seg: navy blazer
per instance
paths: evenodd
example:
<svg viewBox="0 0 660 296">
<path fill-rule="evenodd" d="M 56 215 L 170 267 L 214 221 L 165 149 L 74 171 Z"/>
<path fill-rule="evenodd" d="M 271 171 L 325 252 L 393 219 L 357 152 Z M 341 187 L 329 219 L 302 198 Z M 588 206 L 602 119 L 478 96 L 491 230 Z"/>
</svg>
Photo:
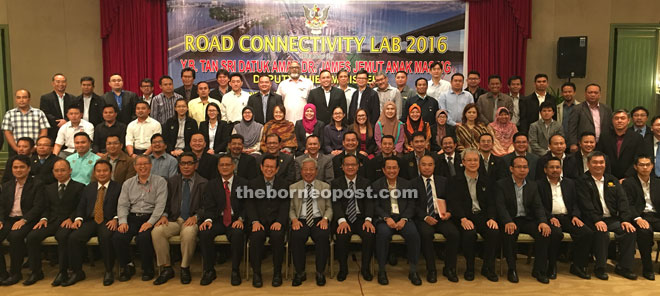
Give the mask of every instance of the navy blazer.
<svg viewBox="0 0 660 296">
<path fill-rule="evenodd" d="M 138 98 L 136 94 L 130 91 L 124 90 L 122 96 L 121 109 L 116 101 L 114 92 L 112 91 L 106 92 L 103 97 L 106 105 L 112 105 L 116 107 L 119 112 L 117 116 L 117 120 L 127 125 L 132 121 L 138 117 L 135 114 L 135 107 L 138 101 Z"/>
<path fill-rule="evenodd" d="M 219 177 L 208 181 L 202 197 L 202 202 L 203 212 L 202 217 L 199 222 L 200 223 L 207 219 L 211 219 L 222 224 L 223 219 L 222 216 L 226 206 L 226 196 L 222 177 Z M 233 212 L 232 217 L 232 222 L 239 219 L 246 221 L 247 216 L 245 210 L 244 199 L 239 199 L 237 193 L 237 188 L 246 186 L 248 181 L 238 176 L 234 175 L 230 193 L 231 207 Z"/>
<path fill-rule="evenodd" d="M 88 183 L 88 185 L 84 187 L 81 193 L 81 197 L 76 212 L 76 217 L 81 217 L 85 221 L 94 221 L 94 209 L 96 202 L 98 191 L 98 181 Z M 103 203 L 103 211 L 104 221 L 112 220 L 117 214 L 118 199 L 121 192 L 122 185 L 114 181 L 110 181 L 107 188 Z"/>
<path fill-rule="evenodd" d="M 579 208 L 576 184 L 572 179 L 566 178 L 561 178 L 560 185 L 563 201 L 567 211 L 567 215 L 573 217 L 577 217 L 581 219 L 581 213 Z M 537 181 L 540 197 L 548 219 L 552 217 L 552 195 L 551 186 L 547 178 L 544 178 Z"/>
<path fill-rule="evenodd" d="M 394 219 L 396 223 L 403 218 L 407 218 L 409 220 L 413 220 L 415 213 L 415 202 L 417 201 L 410 196 L 405 197 L 401 196 L 397 199 L 399 210 L 399 214 L 393 214 L 391 206 L 390 196 L 388 188 L 387 178 L 383 177 L 373 183 L 373 188 L 374 192 L 377 196 L 376 201 L 377 199 L 375 210 L 376 216 L 383 220 L 388 217 Z M 396 188 L 399 190 L 409 190 L 412 188 L 410 183 L 406 180 L 398 176 L 396 183 Z M 381 190 L 387 198 L 380 197 Z"/>
<path fill-rule="evenodd" d="M 41 214 L 44 208 L 43 193 L 43 185 L 39 180 L 32 176 L 29 176 L 24 185 L 21 200 L 21 209 L 24 219 L 26 219 L 28 224 L 37 222 L 41 218 Z M 16 187 L 16 183 L 15 179 L 13 179 L 3 184 L 0 196 L 0 222 L 4 223 L 8 219 L 14 204 L 14 195 Z M 10 226 L 12 225 L 6 225 L 4 227 Z"/>
</svg>

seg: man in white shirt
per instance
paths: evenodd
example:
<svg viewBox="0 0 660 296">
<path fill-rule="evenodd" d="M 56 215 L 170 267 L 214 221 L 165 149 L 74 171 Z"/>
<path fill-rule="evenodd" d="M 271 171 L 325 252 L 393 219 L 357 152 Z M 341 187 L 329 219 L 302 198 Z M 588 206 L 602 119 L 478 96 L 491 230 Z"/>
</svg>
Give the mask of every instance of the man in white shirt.
<svg viewBox="0 0 660 296">
<path fill-rule="evenodd" d="M 232 73 L 230 76 L 230 80 L 229 84 L 232 90 L 231 92 L 228 92 L 223 96 L 221 104 L 225 107 L 226 111 L 222 112 L 224 119 L 224 114 L 226 114 L 226 121 L 231 122 L 240 122 L 242 119 L 242 110 L 247 104 L 249 97 L 248 93 L 242 91 L 242 87 L 243 83 L 241 75 L 238 73 Z"/>
<path fill-rule="evenodd" d="M 154 134 L 161 133 L 162 129 L 161 124 L 157 121 L 149 116 L 150 112 L 149 104 L 140 100 L 136 105 L 136 113 L 137 119 L 128 124 L 126 134 L 126 148 L 128 155 L 134 158 L 141 154 L 150 154 L 151 150 L 151 138 Z"/>
<path fill-rule="evenodd" d="M 154 85 L 154 83 L 152 79 L 148 78 L 145 78 L 140 81 L 140 90 L 141 96 L 137 99 L 147 102 L 150 106 L 153 97 Z"/>
<path fill-rule="evenodd" d="M 82 118 L 82 113 L 79 106 L 71 106 L 67 111 L 67 118 L 69 119 L 58 131 L 54 147 L 53 154 L 57 155 L 62 158 L 65 158 L 75 152 L 74 141 L 74 135 L 79 132 L 86 132 L 92 139 L 94 132 L 94 126 L 89 122 L 83 119 Z M 66 145 L 66 150 L 61 148 Z"/>
<path fill-rule="evenodd" d="M 379 72 L 374 76 L 375 82 L 377 87 L 373 89 L 377 92 L 379 98 L 380 106 L 381 111 L 387 101 L 391 101 L 395 102 L 397 110 L 397 118 L 401 117 L 403 105 L 402 102 L 401 94 L 397 88 L 391 86 L 388 82 L 388 78 L 384 72 Z"/>
<path fill-rule="evenodd" d="M 307 102 L 307 98 L 311 89 L 313 88 L 313 84 L 311 80 L 300 76 L 301 70 L 300 64 L 296 61 L 292 61 L 288 67 L 290 78 L 280 83 L 277 90 L 277 93 L 282 96 L 286 111 L 285 119 L 292 122 L 295 122 L 303 117 L 304 110 L 303 109 Z"/>
<path fill-rule="evenodd" d="M 439 98 L 443 94 L 449 92 L 451 89 L 451 84 L 447 81 L 442 78 L 443 71 L 441 63 L 438 60 L 430 64 L 429 71 L 431 75 L 431 81 L 429 81 L 428 89 L 427 94 L 434 98 Z"/>
<path fill-rule="evenodd" d="M 348 85 L 349 81 L 349 75 L 347 70 L 346 69 L 342 69 L 336 74 L 337 76 L 338 83 L 337 87 L 343 91 L 344 91 L 346 99 L 346 106 L 350 106 L 351 101 L 353 93 L 357 90 L 356 89 Z"/>
</svg>

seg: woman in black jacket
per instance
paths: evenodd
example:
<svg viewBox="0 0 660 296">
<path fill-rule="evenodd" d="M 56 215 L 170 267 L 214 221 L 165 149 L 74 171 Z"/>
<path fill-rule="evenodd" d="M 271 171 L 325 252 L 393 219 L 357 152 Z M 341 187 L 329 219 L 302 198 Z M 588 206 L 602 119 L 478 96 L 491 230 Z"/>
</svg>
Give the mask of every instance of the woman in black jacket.
<svg viewBox="0 0 660 296">
<path fill-rule="evenodd" d="M 227 151 L 227 146 L 231 135 L 232 127 L 227 122 L 220 120 L 221 116 L 220 109 L 218 105 L 214 103 L 209 103 L 206 108 L 206 120 L 200 123 L 199 128 L 199 132 L 203 134 L 207 143 L 208 153 L 211 154 L 215 154 Z"/>
<path fill-rule="evenodd" d="M 325 123 L 316 119 L 316 109 L 315 105 L 311 104 L 307 104 L 304 109 L 303 119 L 296 121 L 294 130 L 296 137 L 298 145 L 295 155 L 298 156 L 304 154 L 306 149 L 306 138 L 310 135 L 314 135 L 318 136 L 321 147 L 323 147 L 323 130 Z"/>
<path fill-rule="evenodd" d="M 172 156 L 177 157 L 185 151 L 190 151 L 190 141 L 192 134 L 196 133 L 198 130 L 197 124 L 195 120 L 188 116 L 188 108 L 186 100 L 183 98 L 178 98 L 175 103 L 175 107 L 176 115 L 168 119 L 164 125 L 162 133 L 167 147 L 167 152 L 171 154 Z M 180 129 L 182 122 L 183 125 L 182 129 Z"/>
</svg>

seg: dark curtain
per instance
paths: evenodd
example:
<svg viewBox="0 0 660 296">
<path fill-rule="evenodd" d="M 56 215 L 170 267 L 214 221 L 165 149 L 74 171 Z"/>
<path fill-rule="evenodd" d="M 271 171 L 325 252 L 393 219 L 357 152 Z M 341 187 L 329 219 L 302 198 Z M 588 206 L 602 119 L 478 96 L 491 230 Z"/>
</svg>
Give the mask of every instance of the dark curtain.
<svg viewBox="0 0 660 296">
<path fill-rule="evenodd" d="M 487 76 L 497 74 L 502 77 L 503 91 L 508 91 L 506 84 L 508 78 L 513 75 L 518 75 L 525 79 L 526 61 L 526 51 L 527 39 L 531 37 L 531 0 L 468 0 L 469 6 L 468 59 L 468 68 L 465 72 L 476 69 L 481 75 L 481 87 L 487 89 Z"/>
<path fill-rule="evenodd" d="M 167 21 L 166 0 L 100 0 L 101 26 L 101 32 L 103 56 L 103 81 L 104 91 L 109 91 L 108 81 L 113 72 L 122 75 L 125 89 L 139 93 L 139 81 L 147 77 L 155 81 L 155 93 L 159 93 L 157 79 L 167 74 L 167 50 L 168 46 L 167 31 Z"/>
</svg>

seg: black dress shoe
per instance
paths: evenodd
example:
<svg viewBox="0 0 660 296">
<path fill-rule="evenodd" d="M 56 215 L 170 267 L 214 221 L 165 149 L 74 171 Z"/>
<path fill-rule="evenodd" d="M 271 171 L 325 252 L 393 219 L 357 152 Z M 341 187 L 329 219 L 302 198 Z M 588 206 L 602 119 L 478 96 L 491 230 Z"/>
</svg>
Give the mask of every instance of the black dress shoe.
<svg viewBox="0 0 660 296">
<path fill-rule="evenodd" d="M 549 282 L 549 278 L 544 274 L 540 272 L 536 271 L 534 271 L 533 273 L 532 271 L 532 276 L 538 280 L 536 281 L 542 282 L 540 283 L 548 284 Z"/>
<path fill-rule="evenodd" d="M 236 286 L 240 285 L 242 281 L 239 270 L 232 270 L 231 275 L 231 284 L 232 286 Z"/>
<path fill-rule="evenodd" d="M 103 283 L 104 286 L 109 286 L 113 284 L 114 282 L 114 276 L 113 272 L 108 272 L 107 270 L 104 274 Z"/>
<path fill-rule="evenodd" d="M 653 281 L 655 280 L 655 276 L 653 271 L 645 271 L 647 272 L 643 272 L 643 277 L 648 280 Z"/>
<path fill-rule="evenodd" d="M 3 272 L 0 272 L 0 284 L 8 278 L 9 278 L 9 274 L 5 271 L 1 271 Z"/>
<path fill-rule="evenodd" d="M 595 277 L 601 280 L 608 280 L 608 274 L 606 273 L 604 268 L 596 268 L 595 270 L 594 268 L 594 273 Z"/>
<path fill-rule="evenodd" d="M 271 286 L 272 285 L 274 287 L 278 287 L 282 285 L 282 275 L 279 271 L 278 273 L 274 273 Z"/>
<path fill-rule="evenodd" d="M 144 270 L 141 277 L 142 281 L 148 281 L 153 280 L 155 276 L 155 272 L 152 270 Z"/>
<path fill-rule="evenodd" d="M 175 274 L 173 269 L 170 265 L 169 267 L 164 267 L 161 271 L 159 275 L 153 283 L 155 285 L 161 285 L 165 283 L 170 279 L 174 278 Z"/>
<path fill-rule="evenodd" d="M 371 281 L 373 280 L 373 276 L 371 272 L 371 271 L 366 268 L 364 268 L 361 270 L 361 274 L 364 280 L 365 279 L 367 281 Z"/>
<path fill-rule="evenodd" d="M 316 282 L 317 286 L 324 286 L 326 283 L 326 279 L 324 274 L 320 272 L 317 272 L 316 275 Z"/>
<path fill-rule="evenodd" d="M 436 283 L 437 281 L 437 271 L 435 270 L 429 270 L 431 271 L 427 271 L 427 281 L 430 283 Z"/>
<path fill-rule="evenodd" d="M 252 286 L 256 288 L 260 288 L 264 285 L 263 284 L 261 273 L 254 273 L 253 276 Z"/>
<path fill-rule="evenodd" d="M 41 272 L 35 272 L 31 273 L 29 277 L 23 282 L 23 285 L 28 286 L 32 285 L 38 281 L 44 278 L 44 276 L 43 272 L 39 271 Z"/>
<path fill-rule="evenodd" d="M 296 273 L 292 281 L 292 286 L 299 286 L 303 283 L 302 282 L 306 280 L 306 275 L 303 271 L 303 273 Z"/>
<path fill-rule="evenodd" d="M 514 269 L 510 269 L 509 268 L 507 277 L 508 281 L 509 281 L 513 283 L 518 283 L 519 281 L 518 274 L 517 276 L 517 271 Z"/>
<path fill-rule="evenodd" d="M 180 280 L 182 284 L 189 284 L 191 281 L 191 276 L 190 269 L 188 266 L 187 268 L 181 267 L 181 269 Z"/>
<path fill-rule="evenodd" d="M 119 279 L 120 282 L 124 282 L 130 280 L 131 278 L 135 273 L 135 267 L 132 265 L 126 265 L 125 267 L 121 269 Z"/>
<path fill-rule="evenodd" d="M 67 281 L 62 283 L 61 286 L 64 287 L 70 286 L 75 284 L 76 283 L 85 279 L 86 277 L 85 273 L 82 270 L 78 272 L 75 272 L 69 277 Z"/>
<path fill-rule="evenodd" d="M 339 282 L 343 282 L 347 278 L 348 272 L 347 270 L 340 270 L 337 275 L 337 279 Z"/>
<path fill-rule="evenodd" d="M 473 281 L 475 277 L 475 275 L 474 270 L 466 270 L 466 272 L 464 274 L 464 279 L 468 281 Z"/>
<path fill-rule="evenodd" d="M 481 273 L 482 276 L 486 277 L 489 281 L 494 282 L 498 282 L 499 278 L 497 274 L 491 269 L 487 268 L 482 268 Z"/>
<path fill-rule="evenodd" d="M 557 266 L 555 265 L 551 265 L 553 266 L 548 266 L 548 270 L 546 274 L 549 279 L 553 279 L 553 280 L 557 278 Z"/>
<path fill-rule="evenodd" d="M 621 267 L 618 264 L 615 268 L 615 273 L 627 279 L 632 280 L 636 280 L 638 276 L 629 269 Z"/>
<path fill-rule="evenodd" d="M 214 269 L 210 269 L 212 270 L 205 271 L 203 272 L 202 277 L 200 281 L 200 285 L 208 285 L 216 279 L 216 273 Z"/>
<path fill-rule="evenodd" d="M 443 267 L 443 276 L 447 277 L 448 280 L 452 282 L 458 282 L 458 279 L 456 271 L 454 268 L 449 268 L 445 267 L 444 269 Z"/>
<path fill-rule="evenodd" d="M 409 279 L 413 285 L 414 285 L 418 286 L 422 284 L 421 278 L 420 278 L 418 273 L 416 272 L 410 272 L 409 275 Z"/>
<path fill-rule="evenodd" d="M 15 274 L 11 275 L 1 283 L 4 286 L 10 286 L 15 284 L 22 280 L 22 274 L 18 273 L 19 274 Z"/>
<path fill-rule="evenodd" d="M 59 286 L 68 281 L 68 274 L 65 272 L 60 271 L 56 276 L 51 284 L 53 286 Z"/>
<path fill-rule="evenodd" d="M 569 272 L 572 274 L 577 276 L 583 279 L 589 279 L 592 277 L 586 272 L 586 268 L 580 268 L 573 264 L 571 264 Z"/>
<path fill-rule="evenodd" d="M 378 283 L 381 285 L 388 285 L 389 283 L 387 275 L 388 274 L 384 271 L 378 271 Z"/>
</svg>

